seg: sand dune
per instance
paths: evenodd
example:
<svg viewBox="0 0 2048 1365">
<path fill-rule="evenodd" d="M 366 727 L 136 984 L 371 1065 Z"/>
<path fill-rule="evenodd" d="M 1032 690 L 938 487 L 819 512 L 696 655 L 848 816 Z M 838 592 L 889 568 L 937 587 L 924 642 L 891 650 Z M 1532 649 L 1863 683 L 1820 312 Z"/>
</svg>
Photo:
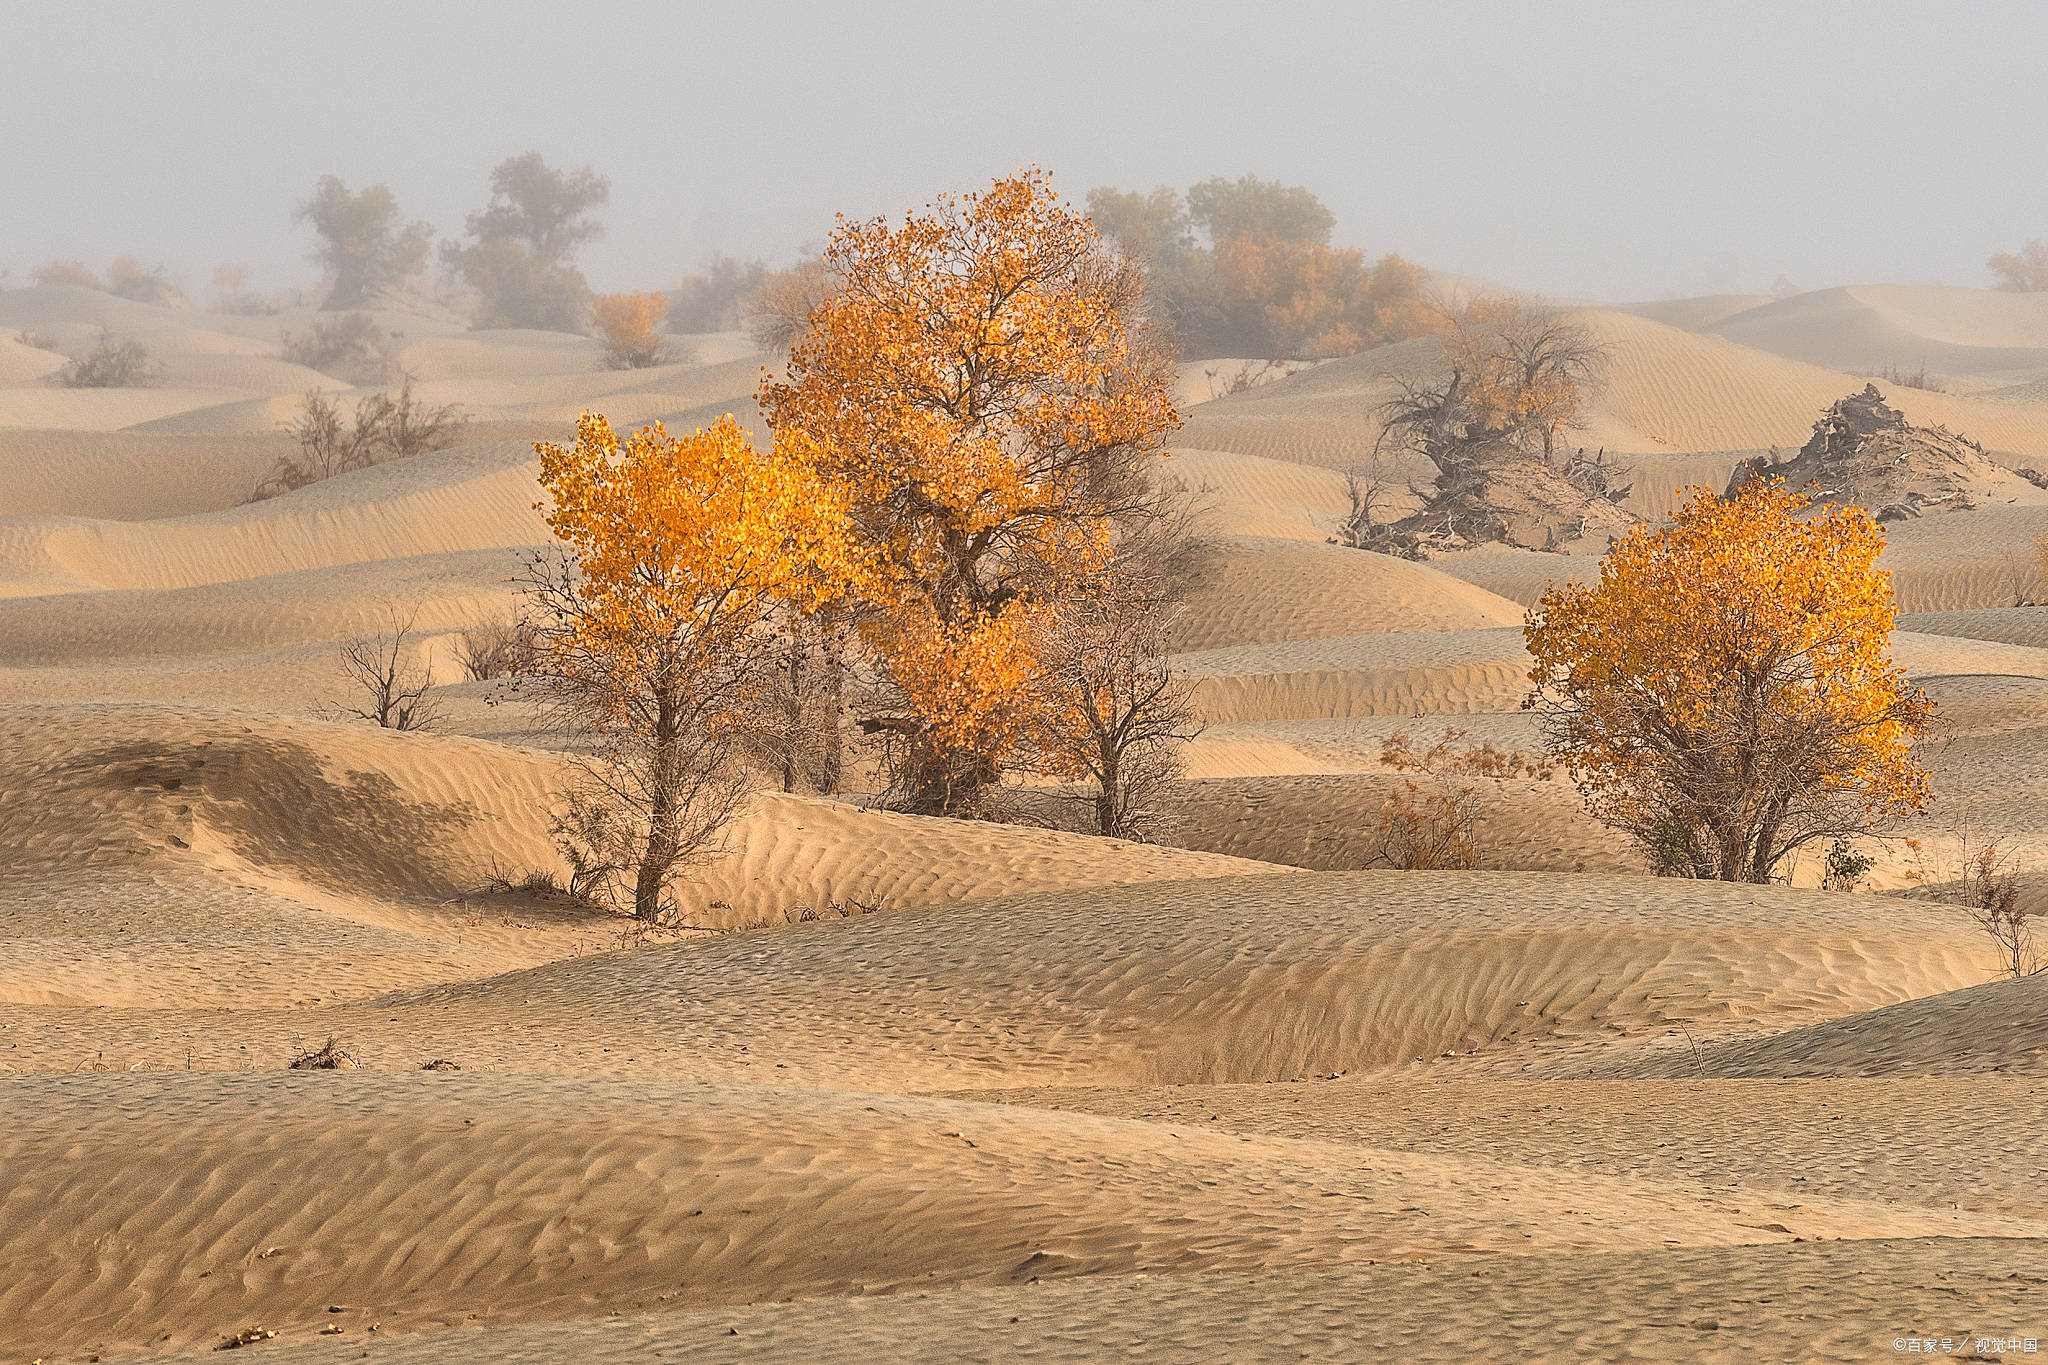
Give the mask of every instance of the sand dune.
<svg viewBox="0 0 2048 1365">
<path fill-rule="evenodd" d="M 1791 1028 L 1987 980 L 1995 969 L 1980 935 L 1946 909 L 1915 901 L 1586 874 L 1566 882 L 1544 873 L 1275 872 L 1157 883 L 1138 896 L 1112 886 L 939 904 L 562 961 L 516 973 L 353 1003 L 220 1014 L 185 1009 L 0 1007 L 13 1070 L 68 1069 L 95 1055 L 117 1068 L 283 1066 L 294 1039 L 344 1036 L 369 1068 L 402 1070 L 441 1055 L 472 1069 L 548 1074 L 617 1073 L 895 1092 L 1052 1084 L 1131 1085 L 1274 1080 L 1402 1067 L 1467 1052 L 1510 1065 L 1522 1049 L 1662 1041 L 1675 1018 L 1703 1037 Z"/>
<path fill-rule="evenodd" d="M 1955 636 L 2035 647 L 2048 647 L 2048 607 L 2017 606 L 1911 613 L 1900 617 L 1900 627 L 1931 635 Z"/>
<path fill-rule="evenodd" d="M 1529 658 L 1518 626 L 1290 639 L 1275 643 L 1206 649 L 1178 656 L 1178 664 L 1194 682 L 1194 706 L 1205 719 L 1222 723 L 1331 717 L 1448 715 L 1514 710 L 1528 692 Z M 2048 678 L 2048 650 L 1947 636 L 1924 636 L 1902 631 L 1893 635 L 1892 658 L 1914 679 L 1972 675 Z"/>
<path fill-rule="evenodd" d="M 0 841 L 12 854 L 0 874 L 20 895 L 5 932 L 12 946 L 0 968 L 0 998 L 61 1003 L 291 1001 L 312 995 L 362 995 L 402 978 L 445 981 L 588 950 L 606 940 L 595 915 L 564 915 L 562 902 L 491 894 L 489 880 L 541 871 L 567 878 L 548 825 L 572 775 L 558 756 L 458 738 L 388 732 L 364 725 L 138 707 L 7 707 Z M 695 925 L 776 924 L 854 900 L 875 911 L 1041 888 L 1104 885 L 1209 875 L 1285 872 L 1232 858 L 983 823 L 917 820 L 820 799 L 763 795 L 681 897 Z M 69 927 L 65 887 L 81 877 L 126 910 Z M 453 953 L 469 966 L 452 969 L 439 945 L 481 942 L 498 951 Z M 204 912 L 211 892 L 246 906 L 224 920 Z M 423 948 L 427 964 L 393 965 L 408 946 Z M 511 933 L 507 919 L 547 921 L 530 934 Z M 354 945 L 351 935 L 367 924 L 371 941 Z M 306 971 L 255 972 L 298 962 Z"/>
<path fill-rule="evenodd" d="M 2040 983 L 1999 982 L 1989 940 L 1954 906 L 1893 896 L 1656 880 L 1562 780 L 1475 780 L 1475 872 L 1369 872 L 1393 732 L 1427 745 L 1446 727 L 1533 754 L 1521 617 L 1546 582 L 1596 572 L 1597 558 L 1489 550 L 1415 563 L 1328 545 L 1393 384 L 1437 363 L 1427 339 L 1282 373 L 1222 361 L 1183 367 L 1189 420 L 1163 467 L 1202 503 L 1215 553 L 1178 626 L 1201 720 L 1171 843 L 1143 846 L 1037 827 L 929 819 L 762 791 L 681 891 L 682 926 L 654 931 L 519 881 L 567 872 L 549 826 L 574 768 L 527 698 L 460 677 L 459 631 L 511 613 L 519 552 L 543 541 L 532 441 L 565 438 L 584 407 L 685 432 L 731 411 L 759 437 L 760 356 L 739 332 L 681 338 L 674 364 L 613 372 L 587 336 L 472 330 L 437 304 L 370 311 L 424 398 L 464 409 L 459 446 L 246 505 L 309 388 L 365 396 L 278 357 L 315 311 L 232 317 L 48 286 L 0 293 L 0 1074 L 0 1338 L 27 1359 L 192 1358 L 259 1324 L 304 1360 L 1349 1359 L 1364 1349 L 1430 1359 L 1869 1359 L 1902 1331 L 2024 1318 L 2047 1275 Z M 1781 302 L 1730 296 L 1586 311 L 1617 357 L 1574 440 L 1624 456 L 1636 513 L 1661 518 L 1683 484 L 1721 485 L 1743 456 L 1798 443 L 1876 339 L 1921 338 L 1972 366 L 1953 394 L 1892 393 L 1912 421 L 1949 423 L 2009 465 L 2048 464 L 2048 409 L 2021 360 L 2048 347 L 2035 304 L 1970 291 L 1854 289 Z M 1945 876 L 1967 833 L 2014 856 L 2026 906 L 2048 893 L 2048 638 L 2031 550 L 2048 508 L 2014 503 L 1891 525 L 1886 560 L 1905 608 L 1894 656 L 1938 701 L 1942 731 L 1924 751 L 1941 802 L 1880 854 L 1868 884 L 1897 889 L 1914 857 Z M 336 641 L 385 627 L 410 615 L 449 732 L 401 735 L 337 718 Z M 12 341 L 19 328 L 76 355 L 104 330 L 141 340 L 167 367 L 165 388 L 86 393 L 45 382 L 61 355 Z M 286 1062 L 332 1038 L 361 1069 L 288 1073 Z"/>
<path fill-rule="evenodd" d="M 2048 301 L 2035 294 L 1941 286 L 1872 285 L 1824 290 L 1766 304 L 1717 320 L 1708 329 L 1743 344 L 1801 361 L 1853 373 L 1877 374 L 1887 366 L 1903 370 L 1930 369 L 1937 377 L 2026 375 L 2037 378 L 2048 371 Z"/>
<path fill-rule="evenodd" d="M 1632 1067 L 1637 1074 L 1682 1075 L 1693 1069 L 1710 1076 L 1956 1076 L 2005 1075 L 2038 1078 L 2048 1073 L 2048 975 L 1998 981 L 1899 1004 L 1770 1036 L 1709 1048 L 1698 1064 L 1666 1056 Z M 2038 1106 L 2038 1096 L 2030 1090 L 2031 1108 Z"/>
<path fill-rule="evenodd" d="M 504 442 L 462 447 L 350 473 L 259 504 L 190 517 L 135 524 L 55 518 L 17 519 L 0 524 L 0 577 L 62 575 L 78 585 L 115 588 L 180 587 L 379 559 L 468 549 L 535 544 L 547 533 L 532 505 L 539 498 L 530 445 Z"/>
<path fill-rule="evenodd" d="M 1184 612 L 1176 643 L 1189 650 L 1313 639 L 1352 634 L 1481 629 L 1519 623 L 1522 613 L 1517 605 L 1422 564 L 1337 546 L 1281 539 L 1234 536 L 1219 539 L 1214 557 Z"/>
<path fill-rule="evenodd" d="M 1737 317 L 1773 302 L 1772 296 L 1760 294 L 1715 294 L 1702 296 L 1613 305 L 1612 311 L 1628 313 L 1686 331 L 1707 330 L 1728 319 Z"/>
<path fill-rule="evenodd" d="M 1527 691 L 1527 657 L 1518 628 L 1500 628 L 1359 635 L 1211 649 L 1178 656 L 1177 662 L 1194 684 L 1193 704 L 1204 720 L 1230 722 L 1372 715 L 1443 715 L 1515 709 Z"/>
<path fill-rule="evenodd" d="M 1936 1238 L 1803 1245 L 1661 1249 L 1573 1256 L 1272 1270 L 1253 1274 L 1194 1273 L 1028 1281 L 1025 1288 L 969 1286 L 874 1298 L 836 1298 L 702 1310 L 684 1310 L 412 1336 L 364 1335 L 358 1330 L 294 1347 L 294 1357 L 317 1363 L 343 1360 L 544 1365 L 568 1358 L 596 1364 L 674 1358 L 711 1362 L 808 1362 L 842 1355 L 939 1365 L 964 1359 L 1178 1361 L 1222 1355 L 1233 1361 L 1274 1363 L 1346 1358 L 1368 1332 L 1377 1350 L 1419 1360 L 1739 1361 L 1761 1340 L 1819 1362 L 1864 1362 L 1893 1349 L 1900 1320 L 1953 1335 L 1952 1321 L 2027 1322 L 2047 1264 L 2035 1239 Z"/>
<path fill-rule="evenodd" d="M 58 353 L 25 344 L 11 336 L 0 336 L 0 385 L 26 385 L 42 380 L 62 367 L 67 358 Z"/>
<path fill-rule="evenodd" d="M 542 1088 L 508 1078 L 411 1076 L 217 1078 L 198 1088 L 184 1077 L 84 1078 L 16 1085 L 4 1148 L 26 1237 L 10 1239 L 0 1309 L 28 1350 L 202 1346 L 255 1321 L 306 1339 L 330 1325 L 349 1335 L 561 1316 L 664 1303 L 684 1307 L 980 1285 L 1011 1287 L 1080 1275 L 1222 1273 L 1430 1261 L 1469 1266 L 1497 1258 L 1596 1254 L 1649 1245 L 1729 1248 L 1809 1237 L 2037 1236 L 2041 1226 L 2024 1219 L 1889 1205 L 1849 1196 L 1811 1197 L 1795 1210 L 1746 1194 L 1712 1195 L 1681 1182 L 1539 1171 L 1478 1156 L 1451 1158 L 956 1101 L 743 1088 L 581 1082 Z"/>
<path fill-rule="evenodd" d="M 1599 309 L 1577 315 L 1611 351 L 1609 374 L 1570 441 L 1622 454 L 1734 452 L 1801 445 L 1827 405 L 1863 386 L 1858 376 L 1787 358 L 1714 335 L 1687 331 L 1636 314 Z M 1341 469 L 1368 464 L 1380 429 L 1375 409 L 1392 394 L 1394 376 L 1430 373 L 1435 344 L 1423 339 L 1320 365 L 1307 372 L 1201 406 L 1177 439 L 1179 444 Z M 2048 461 L 2048 405 L 1983 401 L 1883 384 L 1888 399 L 1918 425 L 1945 424 L 2013 462 Z"/>
<path fill-rule="evenodd" d="M 183 437 L 135 433 L 94 433 L 0 428 L 0 465 L 8 474 L 0 486 L 0 518 L 39 514 L 136 521 L 213 511 L 237 505 L 292 447 L 284 435 Z"/>
<path fill-rule="evenodd" d="M 1378 816 L 1384 802 L 1410 779 L 1390 773 L 1317 775 L 1311 766 L 1288 772 L 1195 781 L 1173 840 L 1187 847 L 1321 870 L 1343 870 L 1387 866 L 1379 857 Z M 1567 784 L 1531 780 L 1482 778 L 1459 781 L 1473 788 L 1473 837 L 1477 867 L 1490 870 L 1633 873 L 1648 870 L 1621 838 L 1584 815 L 1577 792 Z"/>
</svg>

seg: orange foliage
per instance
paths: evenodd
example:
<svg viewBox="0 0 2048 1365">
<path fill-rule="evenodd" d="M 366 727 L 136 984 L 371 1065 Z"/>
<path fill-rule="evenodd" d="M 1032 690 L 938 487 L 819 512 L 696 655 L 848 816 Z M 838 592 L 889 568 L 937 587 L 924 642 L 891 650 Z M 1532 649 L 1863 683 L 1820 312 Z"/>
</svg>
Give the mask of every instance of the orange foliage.
<svg viewBox="0 0 2048 1365">
<path fill-rule="evenodd" d="M 548 523 L 574 559 L 556 570 L 539 561 L 528 583 L 536 616 L 529 672 L 549 682 L 554 704 L 600 742 L 593 768 L 603 803 L 577 814 L 585 862 L 633 872 L 635 913 L 657 916 L 668 879 L 679 862 L 706 844 L 730 815 L 744 786 L 739 769 L 740 733 L 768 670 L 773 618 L 783 610 L 810 611 L 864 576 L 847 536 L 844 505 L 816 469 L 815 452 L 799 435 L 759 453 L 730 414 L 688 438 L 671 437 L 659 423 L 619 439 L 601 415 L 584 413 L 574 445 L 538 444 Z"/>
<path fill-rule="evenodd" d="M 1223 333 L 1237 335 L 1275 359 L 1315 359 L 1351 354 L 1377 344 L 1443 330 L 1442 315 L 1423 304 L 1417 267 L 1395 255 L 1369 266 L 1358 249 L 1335 248 L 1318 241 L 1291 241 L 1266 233 L 1249 233 L 1221 239 L 1213 249 L 1215 307 L 1224 317 Z"/>
<path fill-rule="evenodd" d="M 591 303 L 592 319 L 605 340 L 607 360 L 617 368 L 639 368 L 661 363 L 664 342 L 657 332 L 670 307 L 667 296 L 658 292 L 630 292 L 595 296 Z"/>
<path fill-rule="evenodd" d="M 965 810 L 996 780 L 1031 706 L 1037 635 L 1062 595 L 1107 563 L 1113 520 L 1144 501 L 1161 435 L 1177 426 L 1171 365 L 1147 345 L 1140 323 L 1141 281 L 1137 268 L 1106 248 L 1087 219 L 1060 200 L 1041 171 L 1029 170 L 999 180 L 986 192 L 942 200 L 897 225 L 840 221 L 822 266 L 835 289 L 812 307 L 790 353 L 788 382 L 763 382 L 760 405 L 780 437 L 808 438 L 849 500 L 855 535 L 877 569 L 863 619 L 862 638 L 898 691 L 904 714 L 877 723 L 915 747 L 908 784 L 920 809 Z"/>
<path fill-rule="evenodd" d="M 602 415 L 585 412 L 572 447 L 540 442 L 541 480 L 552 498 L 545 520 L 576 557 L 582 610 L 569 628 L 544 642 L 558 673 L 577 677 L 594 668 L 647 694 L 688 686 L 686 659 L 714 666 L 748 654 L 748 637 L 782 604 L 815 602 L 829 582 L 858 578 L 844 535 L 844 509 L 814 468 L 811 453 L 800 440 L 781 442 L 763 455 L 730 414 L 689 437 L 675 438 L 659 422 L 620 441 Z"/>
<path fill-rule="evenodd" d="M 1571 583 L 1546 593 L 1526 624 L 1537 704 L 1545 707 L 1553 747 L 1577 776 L 1593 814 L 1637 837 L 1662 871 L 1734 881 L 1768 881 L 1789 852 L 1815 839 L 1842 837 L 1922 807 L 1929 798 L 1928 775 L 1912 761 L 1911 742 L 1924 732 L 1933 705 L 1888 659 L 1895 607 L 1888 574 L 1875 567 L 1884 535 L 1862 509 L 1829 505 L 1804 520 L 1805 499 L 1774 480 L 1758 479 L 1727 500 L 1700 489 L 1664 529 L 1637 528 L 1603 558 L 1598 586 Z"/>
</svg>

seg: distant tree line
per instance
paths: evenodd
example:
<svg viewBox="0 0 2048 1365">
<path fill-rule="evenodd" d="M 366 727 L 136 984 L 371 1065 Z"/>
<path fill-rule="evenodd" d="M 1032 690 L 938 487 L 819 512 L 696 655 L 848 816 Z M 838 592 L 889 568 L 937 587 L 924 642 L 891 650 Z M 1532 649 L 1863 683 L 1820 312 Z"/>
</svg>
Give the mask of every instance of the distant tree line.
<svg viewBox="0 0 2048 1365">
<path fill-rule="evenodd" d="M 580 329 L 592 295 L 575 261 L 576 251 L 603 231 L 593 212 L 609 200 L 610 182 L 587 167 L 565 172 L 549 167 L 537 152 L 502 161 L 490 174 L 491 195 L 484 208 L 467 216 L 463 240 L 441 242 L 438 253 L 444 268 L 476 294 L 478 326 L 567 330 Z M 392 292 L 425 269 L 433 249 L 433 228 L 424 221 L 403 222 L 395 196 L 381 183 L 352 193 L 338 176 L 326 176 L 298 209 L 297 220 L 311 224 L 321 241 L 313 256 L 334 280 L 322 307 L 327 310 L 359 309 Z"/>
<path fill-rule="evenodd" d="M 2035 239 L 2028 242 L 2020 251 L 1996 253 L 1988 259 L 1987 266 L 1999 279 L 1998 288 L 2015 292 L 2048 292 L 2048 243 Z"/>
<path fill-rule="evenodd" d="M 1237 356 L 1281 360 L 1326 358 L 1445 329 L 1445 320 L 1425 294 L 1421 269 L 1395 254 L 1370 262 L 1361 250 L 1329 244 L 1335 216 L 1309 190 L 1246 176 L 1234 181 L 1218 177 L 1191 186 L 1185 195 L 1166 187 L 1143 193 L 1099 186 L 1087 193 L 1087 212 L 1099 229 L 1148 266 L 1150 292 L 1170 319 L 1183 359 Z"/>
</svg>

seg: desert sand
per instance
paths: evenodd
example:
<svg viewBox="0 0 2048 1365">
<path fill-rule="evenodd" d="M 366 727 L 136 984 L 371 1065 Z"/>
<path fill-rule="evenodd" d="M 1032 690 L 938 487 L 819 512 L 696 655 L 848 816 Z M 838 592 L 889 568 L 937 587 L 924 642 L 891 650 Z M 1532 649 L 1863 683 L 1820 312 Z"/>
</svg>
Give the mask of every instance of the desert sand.
<svg viewBox="0 0 2048 1365">
<path fill-rule="evenodd" d="M 1810 857 L 1783 887 L 1658 880 L 1559 775 L 1474 779 L 1476 870 L 1372 868 L 1376 814 L 1401 781 L 1381 745 L 1446 730 L 1532 754 L 1522 614 L 1550 583 L 1597 573 L 1597 555 L 1491 549 L 1412 562 L 1331 544 L 1392 385 L 1434 363 L 1426 341 L 1308 366 L 1184 365 L 1185 424 L 1163 469 L 1197 495 L 1212 548 L 1176 636 L 1203 721 L 1170 837 L 1142 845 L 1049 828 L 908 817 L 847 799 L 761 793 L 683 890 L 687 928 L 657 932 L 514 885 L 565 868 L 548 831 L 568 760 L 527 701 L 462 675 L 459 633 L 512 616 L 522 553 L 544 542 L 532 441 L 564 438 L 581 410 L 688 430 L 731 410 L 750 426 L 764 357 L 740 334 L 691 336 L 674 364 L 606 371 L 591 340 L 378 311 L 422 397 L 468 419 L 455 446 L 249 502 L 305 392 L 365 393 L 279 358 L 279 338 L 310 319 L 152 307 L 69 285 L 0 291 L 0 1351 L 10 1361 L 196 1359 L 235 1339 L 288 1361 L 1347 1360 L 1871 1360 L 1905 1337 L 2048 1336 L 2048 977 L 2003 980 L 1989 940 L 1954 906 L 1898 893 L 1971 830 L 2019 857 L 2030 904 L 2048 851 L 2048 609 L 2032 556 L 2048 493 L 2016 476 L 1982 507 L 1892 524 L 1886 556 L 1903 610 L 1893 656 L 1941 707 L 1925 758 L 1941 800 L 1854 894 L 1824 890 Z M 2048 296 L 1876 285 L 1775 299 L 1732 295 L 1585 310 L 1614 362 L 1571 441 L 1631 465 L 1630 511 L 1653 519 L 1755 455 L 1798 448 L 1822 410 L 1891 365 L 1939 371 L 1943 393 L 1876 382 L 1913 423 L 1948 425 L 2010 471 L 2048 463 Z M 338 714 L 337 644 L 404 614 L 447 717 L 438 734 L 396 734 Z M 161 387 L 69 391 L 48 377 L 103 328 L 143 341 L 165 366 Z M 354 1068 L 286 1069 L 331 1040 Z"/>
</svg>

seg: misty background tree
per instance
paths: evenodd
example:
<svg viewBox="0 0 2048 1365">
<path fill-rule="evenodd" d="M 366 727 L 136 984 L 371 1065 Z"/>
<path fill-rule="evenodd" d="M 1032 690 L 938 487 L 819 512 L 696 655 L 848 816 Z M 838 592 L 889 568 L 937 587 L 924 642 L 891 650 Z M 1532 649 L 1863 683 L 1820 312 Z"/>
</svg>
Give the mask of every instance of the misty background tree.
<svg viewBox="0 0 2048 1365">
<path fill-rule="evenodd" d="M 485 208 L 468 216 L 465 223 L 467 242 L 444 242 L 440 250 L 444 266 L 475 290 L 480 301 L 476 327 L 572 331 L 580 328 L 591 293 L 573 258 L 581 247 L 601 234 L 602 225 L 591 212 L 609 201 L 610 182 L 587 167 L 567 172 L 551 169 L 537 151 L 503 160 L 491 173 L 491 197 Z"/>
<path fill-rule="evenodd" d="M 312 258 L 333 276 L 334 283 L 321 306 L 325 311 L 361 308 L 426 268 L 433 235 L 432 226 L 423 220 L 401 225 L 398 201 L 386 185 L 378 184 L 351 194 L 340 177 L 323 175 L 310 198 L 298 205 L 294 221 L 310 223 L 322 241 Z"/>
</svg>

